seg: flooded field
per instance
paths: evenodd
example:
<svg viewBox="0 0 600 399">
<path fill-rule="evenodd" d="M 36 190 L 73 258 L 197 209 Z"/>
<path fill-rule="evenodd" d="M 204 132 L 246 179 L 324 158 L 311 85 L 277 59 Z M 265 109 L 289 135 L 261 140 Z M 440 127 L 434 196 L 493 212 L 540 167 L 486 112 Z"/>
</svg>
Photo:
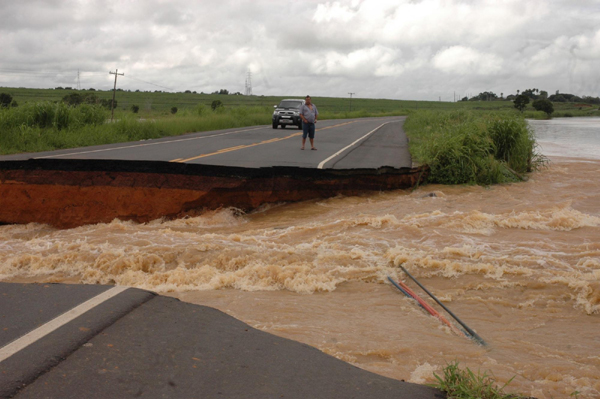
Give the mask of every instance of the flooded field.
<svg viewBox="0 0 600 399">
<path fill-rule="evenodd" d="M 456 360 L 472 369 L 490 370 L 501 384 L 515 377 L 507 390 L 541 398 L 566 398 L 577 390 L 580 398 L 600 398 L 600 119 L 571 119 L 533 122 L 542 150 L 552 161 L 547 169 L 532 174 L 528 182 L 490 187 L 454 186 L 425 186 L 413 191 L 398 191 L 273 206 L 246 215 L 229 208 L 194 218 L 138 224 L 120 221 L 60 231 L 43 225 L 0 226 L 0 281 L 35 281 L 125 285 L 157 291 L 190 302 L 215 307 L 262 330 L 309 344 L 359 367 L 389 377 L 420 383 L 434 383 L 433 372 L 440 372 L 447 362 Z M 490 345 L 482 347 L 442 326 L 389 284 L 386 276 L 403 280 L 418 293 L 427 296 L 397 268 L 402 264 Z"/>
</svg>

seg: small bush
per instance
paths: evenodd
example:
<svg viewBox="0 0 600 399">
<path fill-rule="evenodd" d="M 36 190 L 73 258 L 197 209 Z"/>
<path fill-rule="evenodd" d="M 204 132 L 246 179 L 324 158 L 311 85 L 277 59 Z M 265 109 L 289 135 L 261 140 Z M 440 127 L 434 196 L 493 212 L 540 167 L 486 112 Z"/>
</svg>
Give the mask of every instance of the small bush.
<svg viewBox="0 0 600 399">
<path fill-rule="evenodd" d="M 0 93 L 0 107 L 9 107 L 9 106 L 13 100 L 12 96 L 10 94 L 6 93 Z"/>
<path fill-rule="evenodd" d="M 487 130 L 494 145 L 494 156 L 497 160 L 505 162 L 511 168 L 516 171 L 523 172 L 528 171 L 528 163 L 532 155 L 531 152 L 535 144 L 532 132 L 524 119 L 506 116 L 492 119 L 488 122 Z"/>
<path fill-rule="evenodd" d="M 545 112 L 549 117 L 554 111 L 554 108 L 552 102 L 546 99 L 538 99 L 533 102 L 532 105 L 536 110 Z M 579 109 L 582 110 L 581 106 Z"/>
<path fill-rule="evenodd" d="M 99 104 L 109 110 L 111 110 L 113 106 L 113 100 L 111 99 L 103 99 L 99 101 Z M 114 110 L 115 108 L 116 110 L 118 101 L 116 100 L 114 100 Z"/>
<path fill-rule="evenodd" d="M 496 386 L 493 376 L 488 375 L 487 372 L 474 374 L 469 368 L 461 369 L 457 361 L 447 365 L 444 369 L 444 373 L 443 378 L 434 373 L 435 378 L 439 381 L 433 387 L 437 388 L 446 393 L 449 398 L 456 399 L 471 399 L 475 398 L 482 399 L 526 399 L 522 396 L 504 393 L 504 390 L 513 379 L 501 387 Z"/>
<path fill-rule="evenodd" d="M 532 133 L 523 117 L 514 113 L 477 113 L 466 111 L 445 112 L 418 111 L 411 114 L 405 123 L 404 127 L 411 140 L 410 149 L 414 159 L 421 163 L 429 165 L 430 169 L 429 182 L 444 184 L 479 184 L 484 185 L 523 180 L 522 174 L 537 169 L 545 163 L 545 158 L 535 152 L 536 144 Z"/>
<path fill-rule="evenodd" d="M 214 112 L 215 111 L 220 108 L 223 108 L 223 103 L 219 100 L 214 100 L 211 104 L 211 108 Z"/>
<path fill-rule="evenodd" d="M 132 112 L 137 114 L 139 111 L 140 106 L 139 108 L 139 106 L 134 104 L 134 105 L 131 106 L 131 110 Z"/>
<path fill-rule="evenodd" d="M 176 114 L 178 110 L 178 108 L 176 107 L 171 107 L 170 111 L 172 115 L 173 114 Z"/>
</svg>

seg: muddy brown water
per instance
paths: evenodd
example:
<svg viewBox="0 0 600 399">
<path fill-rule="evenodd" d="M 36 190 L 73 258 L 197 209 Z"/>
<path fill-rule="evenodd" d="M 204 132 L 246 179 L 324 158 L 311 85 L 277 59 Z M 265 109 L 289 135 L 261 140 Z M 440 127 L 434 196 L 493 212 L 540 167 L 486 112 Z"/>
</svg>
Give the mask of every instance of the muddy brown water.
<svg viewBox="0 0 600 399">
<path fill-rule="evenodd" d="M 63 282 L 93 284 L 117 284 L 153 290 L 185 301 L 215 307 L 259 329 L 308 344 L 359 367 L 389 377 L 419 383 L 432 383 L 447 363 L 456 360 L 473 370 L 490 371 L 501 385 L 515 377 L 506 390 L 540 398 L 564 398 L 578 391 L 580 398 L 600 398 L 600 136 L 600 120 L 573 120 L 533 122 L 542 149 L 552 160 L 548 168 L 532 174 L 528 182 L 487 187 L 426 185 L 414 191 L 397 191 L 273 206 L 243 216 L 228 208 L 195 218 L 139 224 L 117 221 L 61 231 L 39 224 L 0 226 L 0 281 L 19 282 Z M 397 268 L 401 263 L 490 345 L 482 347 L 442 326 L 389 284 L 386 275 L 403 280 L 418 293 L 427 296 Z M 578 132 L 587 138 L 578 143 Z"/>
</svg>

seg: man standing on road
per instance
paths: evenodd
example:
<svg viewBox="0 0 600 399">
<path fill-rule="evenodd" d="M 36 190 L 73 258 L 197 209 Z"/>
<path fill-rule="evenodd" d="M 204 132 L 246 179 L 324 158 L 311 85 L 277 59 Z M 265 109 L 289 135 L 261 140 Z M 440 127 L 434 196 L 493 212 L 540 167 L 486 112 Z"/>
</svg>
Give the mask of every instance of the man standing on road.
<svg viewBox="0 0 600 399">
<path fill-rule="evenodd" d="M 308 135 L 310 142 L 311 146 L 311 150 L 317 150 L 314 146 L 315 124 L 317 121 L 318 116 L 318 112 L 317 107 L 311 102 L 311 98 L 308 94 L 305 99 L 305 104 L 300 107 L 300 116 L 303 122 L 302 124 L 303 130 L 302 141 L 302 145 L 301 150 L 305 150 L 305 143 Z"/>
</svg>

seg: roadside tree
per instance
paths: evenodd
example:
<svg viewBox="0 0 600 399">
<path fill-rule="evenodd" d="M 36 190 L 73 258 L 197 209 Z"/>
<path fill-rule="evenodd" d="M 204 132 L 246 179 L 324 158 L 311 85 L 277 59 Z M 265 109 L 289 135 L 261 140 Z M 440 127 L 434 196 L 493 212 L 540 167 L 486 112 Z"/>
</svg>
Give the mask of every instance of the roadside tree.
<svg viewBox="0 0 600 399">
<path fill-rule="evenodd" d="M 515 98 L 514 103 L 514 107 L 520 111 L 521 112 L 522 112 L 530 101 L 529 97 L 527 95 L 521 94 Z"/>
<path fill-rule="evenodd" d="M 550 117 L 551 115 L 554 111 L 553 105 L 551 101 L 544 99 L 538 99 L 533 102 L 532 105 L 536 110 L 545 112 Z"/>
</svg>

